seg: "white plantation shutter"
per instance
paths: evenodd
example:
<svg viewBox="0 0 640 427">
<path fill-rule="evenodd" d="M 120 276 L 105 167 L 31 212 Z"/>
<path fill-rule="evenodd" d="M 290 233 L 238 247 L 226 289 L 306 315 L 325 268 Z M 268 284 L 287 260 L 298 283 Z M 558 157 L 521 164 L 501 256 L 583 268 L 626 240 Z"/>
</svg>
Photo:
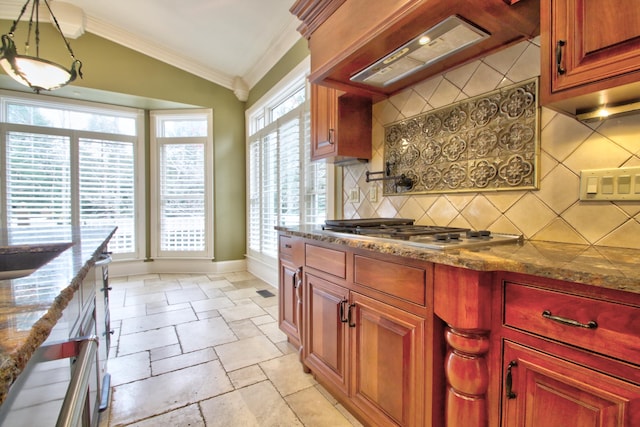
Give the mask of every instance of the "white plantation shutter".
<svg viewBox="0 0 640 427">
<path fill-rule="evenodd" d="M 7 166 L 6 179 L 7 203 L 6 201 L 7 228 L 28 227 L 49 227 L 71 225 L 71 174 L 70 137 L 32 133 L 9 131 L 6 135 L 6 146 Z"/>
<path fill-rule="evenodd" d="M 248 242 L 249 252 L 253 255 L 263 255 L 273 258 L 277 256 L 278 245 L 276 225 L 294 226 L 303 223 L 322 223 L 326 216 L 326 162 L 310 162 L 310 118 L 308 102 L 303 102 L 250 136 L 248 143 Z"/>
<path fill-rule="evenodd" d="M 202 251 L 206 250 L 205 231 L 205 152 L 203 143 L 185 144 L 166 143 L 161 145 L 160 158 L 160 251 Z"/>
<path fill-rule="evenodd" d="M 95 139 L 81 138 L 79 142 L 79 182 L 80 204 L 80 223 L 84 226 L 104 226 L 117 225 L 118 231 L 111 240 L 109 246 L 110 250 L 114 252 L 131 252 L 135 245 L 136 234 L 135 215 L 135 166 L 134 143 Z"/>
</svg>

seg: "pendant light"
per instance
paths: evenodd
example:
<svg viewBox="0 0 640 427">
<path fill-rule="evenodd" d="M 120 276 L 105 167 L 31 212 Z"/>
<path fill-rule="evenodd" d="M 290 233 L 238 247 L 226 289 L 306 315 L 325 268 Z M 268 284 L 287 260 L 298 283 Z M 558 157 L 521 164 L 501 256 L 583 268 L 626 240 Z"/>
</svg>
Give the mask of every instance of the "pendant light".
<svg viewBox="0 0 640 427">
<path fill-rule="evenodd" d="M 82 62 L 76 59 L 69 43 L 65 37 L 56 18 L 53 14 L 48 0 L 42 0 L 49 12 L 56 28 L 66 46 L 72 60 L 70 69 L 46 59 L 40 58 L 39 8 L 41 0 L 27 0 L 18 17 L 14 22 L 9 32 L 1 36 L 2 42 L 0 64 L 6 73 L 19 83 L 29 87 L 38 93 L 42 90 L 54 90 L 62 87 L 75 80 L 78 75 L 82 78 Z M 32 3 L 24 56 L 18 53 L 13 39 L 15 31 L 22 17 L 25 13 L 30 3 Z M 35 56 L 29 56 L 29 51 L 32 31 L 35 35 Z"/>
</svg>

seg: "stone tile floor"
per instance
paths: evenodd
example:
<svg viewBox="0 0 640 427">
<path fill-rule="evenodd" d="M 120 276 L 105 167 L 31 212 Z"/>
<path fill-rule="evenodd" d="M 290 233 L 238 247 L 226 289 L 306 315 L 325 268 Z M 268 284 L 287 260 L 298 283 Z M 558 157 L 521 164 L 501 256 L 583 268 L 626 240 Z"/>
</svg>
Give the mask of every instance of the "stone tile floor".
<svg viewBox="0 0 640 427">
<path fill-rule="evenodd" d="M 100 427 L 127 426 L 131 427 L 222 426 L 361 426 L 358 422 L 309 375 L 303 373 L 295 352 L 277 326 L 278 296 L 264 297 L 255 291 L 266 289 L 277 295 L 277 290 L 246 272 L 201 275 L 175 274 L 146 275 L 112 278 L 111 307 L 112 326 L 115 331 L 108 365 L 112 378 L 111 406 L 101 416 Z"/>
</svg>

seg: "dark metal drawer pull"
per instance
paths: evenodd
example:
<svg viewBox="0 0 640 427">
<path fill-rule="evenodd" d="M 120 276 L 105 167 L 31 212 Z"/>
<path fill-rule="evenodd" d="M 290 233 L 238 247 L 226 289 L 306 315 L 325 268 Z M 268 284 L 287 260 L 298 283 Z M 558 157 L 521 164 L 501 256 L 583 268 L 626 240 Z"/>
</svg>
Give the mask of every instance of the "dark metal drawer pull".
<svg viewBox="0 0 640 427">
<path fill-rule="evenodd" d="M 556 61 L 557 73 L 560 75 L 564 75 L 566 72 L 566 68 L 565 70 L 562 66 L 562 49 L 566 44 L 567 43 L 563 40 L 558 40 L 556 46 Z"/>
<path fill-rule="evenodd" d="M 506 397 L 509 399 L 514 399 L 518 396 L 517 395 L 516 393 L 512 391 L 512 369 L 513 367 L 517 367 L 517 361 L 513 360 L 515 361 L 510 361 L 507 367 L 505 384 L 506 392 Z"/>
<path fill-rule="evenodd" d="M 543 317 L 548 319 L 565 325 L 583 328 L 588 329 L 596 329 L 598 326 L 597 322 L 592 320 L 587 323 L 582 323 L 578 321 L 571 319 L 553 315 L 549 310 L 545 310 L 542 314 L 542 318 Z"/>
<path fill-rule="evenodd" d="M 348 302 L 349 301 L 345 298 L 340 301 L 339 306 L 339 312 L 340 320 L 343 324 L 348 322 L 348 318 L 345 312 L 346 312 L 345 306 Z"/>
</svg>

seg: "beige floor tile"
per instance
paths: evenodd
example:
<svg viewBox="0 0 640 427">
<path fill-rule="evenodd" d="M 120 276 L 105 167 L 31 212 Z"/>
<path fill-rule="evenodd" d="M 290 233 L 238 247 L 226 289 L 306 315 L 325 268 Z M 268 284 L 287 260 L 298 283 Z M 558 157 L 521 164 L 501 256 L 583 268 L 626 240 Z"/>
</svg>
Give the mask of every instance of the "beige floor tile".
<svg viewBox="0 0 640 427">
<path fill-rule="evenodd" d="M 159 301 L 161 302 L 146 304 L 147 314 L 148 315 L 162 313 L 180 310 L 187 308 L 191 308 L 190 303 L 171 304 L 164 301 Z"/>
<path fill-rule="evenodd" d="M 266 380 L 267 378 L 265 374 L 261 368 L 257 365 L 252 365 L 245 368 L 242 368 L 235 371 L 229 372 L 228 375 L 235 389 L 241 388 Z"/>
<path fill-rule="evenodd" d="M 285 341 L 287 340 L 287 336 L 279 329 L 277 322 L 270 322 L 272 323 L 263 324 L 258 326 L 261 331 L 274 343 Z"/>
<path fill-rule="evenodd" d="M 137 333 L 129 334 L 121 334 L 118 345 L 118 356 L 135 353 L 178 343 L 178 337 L 173 326 L 169 327 Z"/>
<path fill-rule="evenodd" d="M 177 304 L 187 302 L 203 300 L 207 299 L 207 295 L 200 288 L 196 286 L 196 287 L 185 289 L 179 289 L 166 292 L 167 298 L 169 304 Z"/>
<path fill-rule="evenodd" d="M 237 341 L 232 343 L 220 345 L 215 348 L 220 360 L 226 371 L 231 371 L 245 367 L 281 356 L 282 354 L 278 348 L 267 338 L 263 336 L 258 336 Z"/>
<path fill-rule="evenodd" d="M 151 368 L 149 352 L 145 351 L 141 352 L 114 358 L 111 358 L 108 362 L 108 371 L 111 375 L 111 385 L 115 386 L 143 379 L 151 376 Z"/>
<path fill-rule="evenodd" d="M 162 302 L 166 302 L 166 296 L 164 292 L 157 292 L 153 293 L 148 293 L 137 295 L 131 295 L 127 294 L 125 301 L 125 306 L 129 306 L 136 305 L 153 303 Z"/>
<path fill-rule="evenodd" d="M 151 363 L 151 370 L 153 375 L 157 375 L 204 363 L 218 359 L 217 356 L 212 347 L 196 351 L 155 361 Z"/>
<path fill-rule="evenodd" d="M 249 319 L 245 319 L 237 321 L 228 323 L 229 326 L 233 331 L 239 339 L 243 339 L 263 335 L 262 331 Z"/>
<path fill-rule="evenodd" d="M 234 290 L 225 291 L 225 295 L 232 300 L 238 300 L 242 299 L 255 297 L 260 295 L 256 293 L 257 289 L 254 287 L 250 287 L 239 289 L 234 286 Z"/>
<path fill-rule="evenodd" d="M 179 337 L 183 352 L 186 353 L 201 349 L 235 341 L 238 339 L 221 317 L 209 319 L 203 320 L 177 325 L 176 329 Z"/>
<path fill-rule="evenodd" d="M 198 313 L 208 311 L 221 309 L 235 306 L 233 302 L 226 297 L 218 297 L 214 298 L 200 301 L 195 301 L 191 303 L 194 310 Z"/>
<path fill-rule="evenodd" d="M 314 387 L 310 387 L 284 398 L 305 426 L 310 427 L 322 427 L 326 426 L 339 427 L 350 427 L 353 425 Z"/>
<path fill-rule="evenodd" d="M 217 426 L 222 427 L 236 426 L 249 427 L 286 427 L 303 426 L 282 398 L 269 382 L 265 381 L 200 403 L 207 427 Z"/>
<path fill-rule="evenodd" d="M 227 322 L 231 322 L 239 320 L 262 316 L 266 314 L 265 310 L 256 304 L 249 300 L 248 301 L 244 301 L 236 307 L 232 307 L 220 309 L 219 311 L 221 315 Z"/>
<path fill-rule="evenodd" d="M 282 396 L 287 396 L 307 388 L 315 386 L 316 382 L 311 375 L 303 372 L 302 367 L 298 360 L 298 355 L 294 353 L 287 355 L 264 362 L 259 365 L 270 380 Z"/>
<path fill-rule="evenodd" d="M 255 324 L 256 325 L 260 325 L 270 323 L 275 321 L 278 319 L 275 319 L 269 315 L 264 315 L 257 317 L 251 318 L 251 322 Z"/>
<path fill-rule="evenodd" d="M 134 382 L 115 387 L 113 391 L 111 414 L 111 426 L 118 426 L 124 425 L 139 421 L 154 415 L 159 414 L 208 398 L 231 391 L 233 388 L 218 360 Z"/>
<path fill-rule="evenodd" d="M 171 345 L 150 350 L 150 359 L 152 362 L 158 360 L 179 355 L 182 354 L 182 350 L 180 344 Z"/>
<path fill-rule="evenodd" d="M 127 319 L 123 319 L 122 321 L 121 334 L 127 334 L 145 331 L 178 324 L 192 322 L 198 320 L 193 310 L 189 307 L 185 309 L 160 313 L 146 316 Z"/>
<path fill-rule="evenodd" d="M 186 407 L 182 408 L 160 415 L 150 418 L 140 422 L 128 425 L 128 427 L 176 427 L 180 426 L 197 427 L 206 427 L 197 404 L 193 404 Z"/>
<path fill-rule="evenodd" d="M 217 310 L 210 310 L 212 311 L 197 312 L 196 314 L 198 318 L 198 320 L 204 320 L 217 317 L 221 317 L 219 311 Z"/>
<path fill-rule="evenodd" d="M 126 306 L 119 306 L 113 303 L 110 298 L 110 307 L 111 321 L 119 320 L 127 318 L 134 318 L 147 315 L 145 304 Z"/>
</svg>

